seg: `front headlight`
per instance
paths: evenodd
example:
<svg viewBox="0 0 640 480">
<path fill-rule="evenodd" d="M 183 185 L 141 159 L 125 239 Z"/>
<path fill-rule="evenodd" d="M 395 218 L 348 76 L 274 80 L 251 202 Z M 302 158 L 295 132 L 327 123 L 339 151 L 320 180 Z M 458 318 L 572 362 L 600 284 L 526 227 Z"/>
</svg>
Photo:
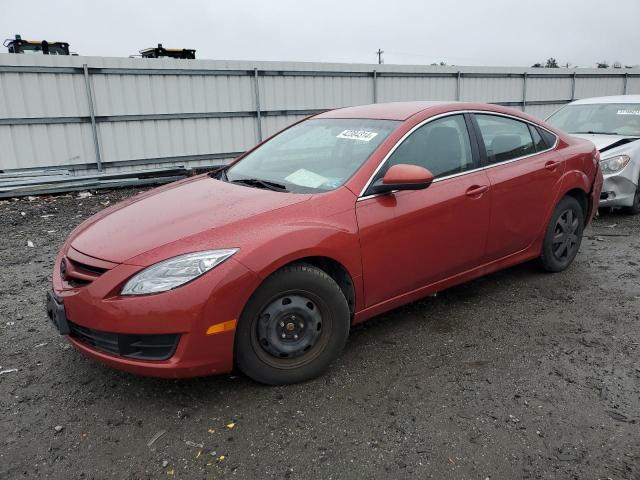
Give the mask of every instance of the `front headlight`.
<svg viewBox="0 0 640 480">
<path fill-rule="evenodd" d="M 603 174 L 609 174 L 618 172 L 621 170 L 629 163 L 630 159 L 629 155 L 620 155 L 601 160 L 600 164 Z"/>
<path fill-rule="evenodd" d="M 237 252 L 237 248 L 197 252 L 178 256 L 151 266 L 132 277 L 125 285 L 121 291 L 121 295 L 142 295 L 168 291 L 184 284 L 200 276 L 223 262 Z"/>
</svg>

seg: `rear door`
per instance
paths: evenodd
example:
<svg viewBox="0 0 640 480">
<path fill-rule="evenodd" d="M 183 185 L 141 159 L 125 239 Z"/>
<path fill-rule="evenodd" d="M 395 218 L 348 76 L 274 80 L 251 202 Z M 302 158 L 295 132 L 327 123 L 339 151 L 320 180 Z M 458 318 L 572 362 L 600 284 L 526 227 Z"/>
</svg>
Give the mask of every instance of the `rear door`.
<svg viewBox="0 0 640 480">
<path fill-rule="evenodd" d="M 485 172 L 480 168 L 477 145 L 469 137 L 470 120 L 460 113 L 432 120 L 420 126 L 401 142 L 381 167 L 370 183 L 382 177 L 390 166 L 396 164 L 412 164 L 426 167 L 434 174 L 435 180 L 427 189 L 414 191 L 400 191 L 384 195 L 372 195 L 366 190 L 355 206 L 359 229 L 367 307 L 449 277 L 478 265 L 483 258 L 490 213 L 489 182 Z"/>
<path fill-rule="evenodd" d="M 474 117 L 475 125 L 486 170 L 491 186 L 491 218 L 486 252 L 487 260 L 492 261 L 520 251 L 530 246 L 541 232 L 551 208 L 565 165 L 554 148 L 557 138 L 545 130 L 542 136 L 539 127 L 512 117 L 490 114 L 475 113 Z"/>
</svg>

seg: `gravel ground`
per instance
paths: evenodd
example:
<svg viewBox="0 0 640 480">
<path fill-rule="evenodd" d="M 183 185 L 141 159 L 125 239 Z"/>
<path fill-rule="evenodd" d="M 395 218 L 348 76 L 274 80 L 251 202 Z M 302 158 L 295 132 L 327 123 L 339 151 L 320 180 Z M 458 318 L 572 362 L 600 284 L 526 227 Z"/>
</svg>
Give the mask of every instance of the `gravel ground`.
<svg viewBox="0 0 640 480">
<path fill-rule="evenodd" d="M 117 372 L 83 357 L 56 334 L 43 312 L 53 258 L 68 232 L 84 218 L 137 190 L 118 190 L 81 198 L 76 195 L 6 201 L 0 203 L 0 417 L 0 478 L 292 478 L 399 478 L 512 479 L 519 478 L 640 479 L 640 218 L 605 212 L 587 231 L 579 256 L 567 272 L 545 275 L 532 264 L 525 264 L 463 285 L 376 318 L 353 331 L 344 354 L 322 378 L 303 384 L 273 388 L 261 386 L 239 375 L 176 381 L 141 378 Z"/>
</svg>

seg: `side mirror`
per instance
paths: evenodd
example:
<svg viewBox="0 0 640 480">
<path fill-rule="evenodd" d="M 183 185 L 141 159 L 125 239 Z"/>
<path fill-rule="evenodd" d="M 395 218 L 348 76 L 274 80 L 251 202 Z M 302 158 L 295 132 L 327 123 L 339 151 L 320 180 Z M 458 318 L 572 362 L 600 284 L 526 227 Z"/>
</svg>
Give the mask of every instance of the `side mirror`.
<svg viewBox="0 0 640 480">
<path fill-rule="evenodd" d="M 383 178 L 378 180 L 373 184 L 372 189 L 374 193 L 385 193 L 397 190 L 418 190 L 426 188 L 433 182 L 433 174 L 427 169 L 421 166 L 405 164 L 396 164 L 389 168 Z"/>
</svg>

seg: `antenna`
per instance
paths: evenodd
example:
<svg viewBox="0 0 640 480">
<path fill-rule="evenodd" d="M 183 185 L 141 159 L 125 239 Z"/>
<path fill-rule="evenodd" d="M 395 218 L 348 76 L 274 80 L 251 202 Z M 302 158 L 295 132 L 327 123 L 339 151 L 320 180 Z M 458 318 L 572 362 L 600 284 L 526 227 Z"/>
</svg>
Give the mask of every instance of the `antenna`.
<svg viewBox="0 0 640 480">
<path fill-rule="evenodd" d="M 383 58 L 382 56 L 384 52 L 380 47 L 376 53 L 378 56 L 378 64 L 383 64 L 384 62 Z"/>
</svg>

